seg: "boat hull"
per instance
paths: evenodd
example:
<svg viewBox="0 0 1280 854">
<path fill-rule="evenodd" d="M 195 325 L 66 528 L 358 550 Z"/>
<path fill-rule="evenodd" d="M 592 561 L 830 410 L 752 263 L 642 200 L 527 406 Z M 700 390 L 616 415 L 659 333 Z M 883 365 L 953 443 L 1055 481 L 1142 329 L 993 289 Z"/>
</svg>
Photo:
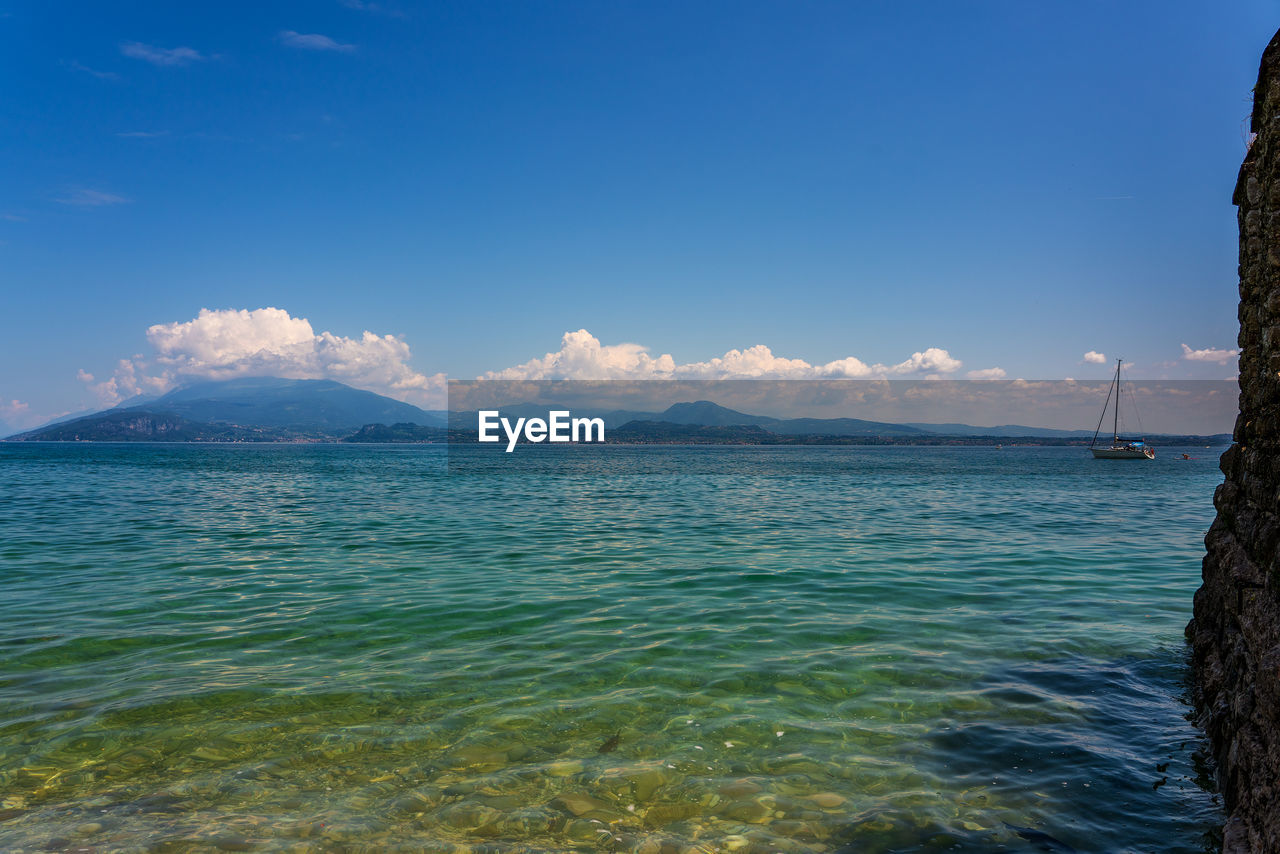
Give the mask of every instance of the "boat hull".
<svg viewBox="0 0 1280 854">
<path fill-rule="evenodd" d="M 1154 458 L 1154 450 L 1147 448 L 1090 448 L 1095 459 L 1133 459 L 1137 460 L 1144 459 L 1149 460 Z"/>
</svg>

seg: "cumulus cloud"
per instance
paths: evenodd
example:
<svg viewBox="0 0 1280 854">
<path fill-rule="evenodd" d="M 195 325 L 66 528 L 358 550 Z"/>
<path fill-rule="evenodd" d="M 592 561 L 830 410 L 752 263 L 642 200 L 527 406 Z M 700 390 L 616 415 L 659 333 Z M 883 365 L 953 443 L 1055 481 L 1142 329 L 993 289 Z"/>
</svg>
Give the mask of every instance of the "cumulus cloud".
<svg viewBox="0 0 1280 854">
<path fill-rule="evenodd" d="M 1006 375 L 1006 371 L 998 366 L 985 369 L 975 370 L 968 371 L 966 375 L 968 379 L 977 380 L 994 380 L 1003 379 Z"/>
<path fill-rule="evenodd" d="M 425 375 L 410 367 L 410 347 L 398 337 L 366 331 L 354 339 L 325 331 L 317 334 L 308 320 L 275 307 L 252 310 L 203 310 L 192 320 L 152 325 L 146 334 L 155 354 L 150 360 L 140 356 L 120 361 L 111 378 L 96 384 L 92 375 L 82 370 L 80 377 L 104 404 L 114 404 L 135 394 L 163 392 L 189 379 L 222 380 L 250 376 L 276 376 L 295 379 L 331 379 L 421 405 L 443 405 L 444 375 Z"/>
<path fill-rule="evenodd" d="M 285 45 L 299 49 L 323 51 L 351 52 L 356 49 L 356 45 L 340 43 L 329 37 L 321 34 L 306 34 L 286 29 L 279 34 L 280 41 Z"/>
<path fill-rule="evenodd" d="M 252 311 L 202 309 L 197 317 L 188 321 L 153 325 L 147 331 L 147 338 L 156 351 L 158 361 L 173 368 L 179 374 L 217 380 L 249 375 L 283 375 L 287 373 L 312 373 L 314 366 L 309 362 L 315 351 L 316 336 L 310 324 L 305 318 L 293 318 L 285 310 L 266 308 Z"/>
<path fill-rule="evenodd" d="M 1104 364 L 1108 361 L 1105 354 L 1092 350 L 1090 350 L 1083 355 L 1083 362 L 1091 364 Z"/>
<path fill-rule="evenodd" d="M 120 359 L 111 377 L 96 383 L 94 375 L 82 369 L 77 372 L 77 379 L 82 382 L 102 406 L 113 406 L 127 399 L 144 394 L 155 395 L 170 390 L 176 383 L 174 378 L 169 374 L 152 375 L 147 372 L 147 367 L 142 356 L 138 355 L 130 359 Z"/>
<path fill-rule="evenodd" d="M 939 374 L 952 372 L 961 367 L 962 362 L 951 357 L 946 350 L 938 348 L 930 348 L 922 352 L 915 353 L 907 360 L 888 369 L 888 373 L 899 374 L 912 374 L 930 372 Z"/>
<path fill-rule="evenodd" d="M 769 347 L 761 344 L 742 350 L 734 349 L 707 361 L 681 365 L 676 368 L 676 374 L 683 378 L 710 379 L 762 378 L 803 378 L 815 376 L 815 368 L 804 360 L 775 356 Z M 861 362 L 855 359 L 856 364 L 865 367 Z"/>
<path fill-rule="evenodd" d="M 760 344 L 741 350 L 735 349 L 705 361 L 677 364 L 670 354 L 654 356 L 642 345 L 631 343 L 605 345 L 585 329 L 564 333 L 559 350 L 510 368 L 486 373 L 481 379 L 512 380 L 589 379 L 828 379 L 900 376 L 939 376 L 957 371 L 962 363 L 940 347 L 926 349 L 895 365 L 867 364 L 854 356 L 816 365 L 801 359 L 775 355 L 768 346 Z"/>
<path fill-rule="evenodd" d="M 1235 358 L 1240 352 L 1236 349 L 1219 349 L 1209 348 L 1198 350 L 1194 350 L 1184 343 L 1181 345 L 1183 352 L 1183 359 L 1190 361 L 1212 362 L 1220 364 L 1224 364 L 1231 359 Z"/>
<path fill-rule="evenodd" d="M 519 380 L 535 380 L 568 378 L 597 380 L 608 379 L 656 378 L 670 375 L 675 369 L 674 360 L 668 354 L 653 358 L 642 345 L 628 343 L 604 345 L 584 328 L 574 332 L 564 332 L 559 350 L 510 368 L 485 374 L 484 379 Z"/>
<path fill-rule="evenodd" d="M 766 345 L 757 345 L 746 350 L 731 350 L 722 357 L 677 367 L 676 374 L 684 378 L 710 379 L 749 378 L 778 379 L 831 379 L 882 378 L 890 376 L 924 376 L 935 377 L 953 372 L 962 366 L 962 361 L 952 358 L 945 349 L 931 348 L 913 354 L 902 362 L 894 365 L 874 364 L 870 365 L 853 356 L 813 366 L 804 360 L 775 356 Z"/>
<path fill-rule="evenodd" d="M 127 42 L 120 45 L 120 52 L 125 56 L 145 61 L 158 66 L 182 66 L 206 59 L 200 52 L 190 47 L 162 48 L 139 42 Z"/>
</svg>

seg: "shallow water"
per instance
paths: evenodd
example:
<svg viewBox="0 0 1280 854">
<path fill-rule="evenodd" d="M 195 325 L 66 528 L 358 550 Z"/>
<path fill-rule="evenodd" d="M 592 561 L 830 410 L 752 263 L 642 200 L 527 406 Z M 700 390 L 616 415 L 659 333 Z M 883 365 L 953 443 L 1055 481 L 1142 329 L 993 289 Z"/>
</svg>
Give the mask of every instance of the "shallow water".
<svg viewBox="0 0 1280 854">
<path fill-rule="evenodd" d="M 529 447 L 448 467 L 443 447 L 70 445 L 0 445 L 0 849 L 180 850 L 735 851 L 1192 851 L 1211 850 L 1220 813 L 1197 757 L 1202 742 L 1186 719 L 1184 639 L 1222 451 L 1161 449 L 1154 463 L 1094 461 L 1080 448 Z"/>
</svg>

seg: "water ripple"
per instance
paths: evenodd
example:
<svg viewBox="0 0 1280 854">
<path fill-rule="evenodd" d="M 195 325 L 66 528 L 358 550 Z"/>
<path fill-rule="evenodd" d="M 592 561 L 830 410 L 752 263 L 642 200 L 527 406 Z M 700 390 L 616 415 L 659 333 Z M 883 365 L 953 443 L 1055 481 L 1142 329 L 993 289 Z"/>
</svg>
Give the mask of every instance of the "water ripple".
<svg viewBox="0 0 1280 854">
<path fill-rule="evenodd" d="M 440 449 L 395 447 L 57 446 L 0 445 L 0 566 L 7 592 L 0 611 L 0 846 L 7 850 L 217 850 L 638 851 L 1020 851 L 1031 845 L 1015 828 L 1033 828 L 1081 851 L 1212 851 L 1219 813 L 1183 699 L 1185 624 L 1218 475 L 1211 459 L 1105 466 L 1081 457 L 1079 449 L 719 448 L 576 449 L 572 456 L 534 453 L 451 473 Z"/>
</svg>

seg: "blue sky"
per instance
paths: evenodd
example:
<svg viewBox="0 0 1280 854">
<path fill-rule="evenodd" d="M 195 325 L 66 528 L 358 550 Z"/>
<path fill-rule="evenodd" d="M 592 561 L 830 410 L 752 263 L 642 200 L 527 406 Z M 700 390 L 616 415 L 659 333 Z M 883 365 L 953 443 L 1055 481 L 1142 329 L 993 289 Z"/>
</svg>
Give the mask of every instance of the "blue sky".
<svg viewBox="0 0 1280 854">
<path fill-rule="evenodd" d="M 822 367 L 851 357 L 867 368 L 962 376 L 999 367 L 1009 378 L 1105 377 L 1108 365 L 1082 361 L 1088 350 L 1133 360 L 1135 377 L 1218 378 L 1234 374 L 1234 360 L 1212 351 L 1236 346 L 1236 219 L 1229 197 L 1244 147 L 1258 56 L 1280 22 L 1280 3 L 488 3 L 454 4 L 312 0 L 305 3 L 80 3 L 0 5 L 0 158 L 0 271 L 6 308 L 0 318 L 0 417 L 12 424 L 109 402 L 129 385 L 118 360 L 154 385 L 263 369 L 340 378 L 412 399 L 427 387 L 414 377 L 473 377 L 525 365 L 576 365 L 561 336 L 587 329 L 604 364 L 632 364 L 636 352 L 724 372 L 735 349 Z M 303 356 L 271 337 L 304 317 L 318 343 Z M 190 323 L 205 308 L 217 313 L 218 336 Z"/>
</svg>

